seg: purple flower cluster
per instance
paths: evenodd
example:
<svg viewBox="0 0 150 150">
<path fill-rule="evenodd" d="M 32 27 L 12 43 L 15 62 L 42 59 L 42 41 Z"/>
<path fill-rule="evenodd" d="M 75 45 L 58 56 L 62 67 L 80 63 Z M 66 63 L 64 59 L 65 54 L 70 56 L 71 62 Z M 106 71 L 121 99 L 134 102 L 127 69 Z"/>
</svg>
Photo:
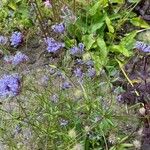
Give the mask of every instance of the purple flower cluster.
<svg viewBox="0 0 150 150">
<path fill-rule="evenodd" d="M 71 83 L 67 81 L 66 81 L 62 83 L 62 88 L 63 90 L 68 89 L 72 87 Z"/>
<path fill-rule="evenodd" d="M 5 45 L 7 43 L 8 39 L 8 38 L 4 36 L 0 36 L 0 45 Z"/>
<path fill-rule="evenodd" d="M 150 52 L 150 45 L 146 44 L 143 42 L 137 41 L 135 45 L 135 48 L 144 52 Z"/>
<path fill-rule="evenodd" d="M 92 60 L 88 60 L 86 63 L 87 66 L 89 67 L 93 67 L 94 66 L 94 62 Z"/>
<path fill-rule="evenodd" d="M 57 33 L 64 33 L 65 29 L 65 27 L 64 23 L 59 23 L 61 24 L 56 24 L 51 27 L 54 32 Z"/>
<path fill-rule="evenodd" d="M 17 65 L 21 63 L 26 62 L 29 60 L 28 56 L 20 52 L 17 52 L 13 59 L 12 64 Z"/>
<path fill-rule="evenodd" d="M 58 42 L 56 41 L 52 38 L 47 37 L 47 39 L 45 39 L 45 41 L 47 45 L 47 51 L 51 53 L 57 53 L 60 49 L 64 47 L 66 45 L 64 43 Z"/>
<path fill-rule="evenodd" d="M 87 71 L 87 76 L 91 78 L 93 78 L 96 74 L 96 70 L 94 68 L 90 67 Z"/>
<path fill-rule="evenodd" d="M 83 77 L 83 73 L 81 69 L 82 68 L 76 68 L 74 71 L 76 77 L 82 78 Z"/>
<path fill-rule="evenodd" d="M 20 82 L 21 84 L 19 76 L 15 74 L 11 75 L 4 75 L 0 80 L 0 96 L 2 97 L 11 96 L 9 97 L 14 96 L 15 96 L 19 94 L 20 90 Z"/>
<path fill-rule="evenodd" d="M 83 54 L 84 50 L 84 44 L 83 43 L 79 43 L 77 48 L 77 46 L 72 47 L 70 50 L 71 55 L 75 56 L 79 56 Z"/>
<path fill-rule="evenodd" d="M 13 32 L 10 38 L 11 45 L 15 47 L 19 46 L 22 42 L 23 40 L 23 36 L 21 32 L 16 32 L 18 31 L 14 32 Z"/>
<path fill-rule="evenodd" d="M 17 52 L 15 56 L 6 56 L 4 57 L 4 61 L 7 61 L 5 62 L 10 63 L 14 65 L 17 65 L 21 63 L 27 62 L 29 60 L 28 56 L 20 52 Z"/>
</svg>

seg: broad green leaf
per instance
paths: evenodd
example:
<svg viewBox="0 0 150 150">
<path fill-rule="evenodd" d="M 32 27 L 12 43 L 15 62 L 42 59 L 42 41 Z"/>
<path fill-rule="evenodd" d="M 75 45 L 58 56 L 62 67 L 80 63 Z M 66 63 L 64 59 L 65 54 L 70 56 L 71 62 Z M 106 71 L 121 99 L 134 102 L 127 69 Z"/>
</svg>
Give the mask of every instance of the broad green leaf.
<svg viewBox="0 0 150 150">
<path fill-rule="evenodd" d="M 101 1 L 99 1 L 95 3 L 93 7 L 89 10 L 89 14 L 93 16 L 94 15 L 95 15 L 99 7 L 100 7 Z"/>
<path fill-rule="evenodd" d="M 145 29 L 150 28 L 150 25 L 145 22 L 144 20 L 139 17 L 135 17 L 137 18 L 133 18 L 129 21 L 135 26 L 137 26 L 143 28 L 147 28 Z"/>
<path fill-rule="evenodd" d="M 135 145 L 128 143 L 124 143 L 120 145 L 123 146 L 125 148 L 129 147 L 133 147 Z"/>
<path fill-rule="evenodd" d="M 97 44 L 99 49 L 100 47 L 100 55 L 104 60 L 106 58 L 108 53 L 105 41 L 101 38 L 99 37 L 97 40 Z"/>
<path fill-rule="evenodd" d="M 109 32 L 114 33 L 114 29 L 112 25 L 111 21 L 107 15 L 106 17 L 106 21 L 105 19 Z"/>
<path fill-rule="evenodd" d="M 91 32 L 92 33 L 101 28 L 104 24 L 104 22 L 98 22 L 100 23 L 92 24 L 91 29 L 90 33 Z"/>
<path fill-rule="evenodd" d="M 123 4 L 124 2 L 124 0 L 110 0 L 110 3 L 114 3 Z"/>
<path fill-rule="evenodd" d="M 122 54 L 127 57 L 131 56 L 130 55 L 130 53 L 124 46 L 120 45 L 114 45 L 110 47 L 109 47 L 111 52 L 117 52 Z"/>
<path fill-rule="evenodd" d="M 91 59 L 91 55 L 90 52 L 87 52 L 83 54 L 83 61 L 86 61 Z"/>
<path fill-rule="evenodd" d="M 91 52 L 92 60 L 93 60 L 95 64 L 95 68 L 98 74 L 99 72 L 102 68 L 103 66 L 107 64 L 108 58 L 106 57 L 107 58 L 103 58 L 100 54 L 100 52 Z"/>
<path fill-rule="evenodd" d="M 124 0 L 110 0 L 110 3 L 116 3 L 120 4 L 124 3 Z"/>
<path fill-rule="evenodd" d="M 96 12 L 108 6 L 108 0 L 100 0 L 96 2 L 89 11 L 89 14 L 92 16 L 96 14 Z"/>
<path fill-rule="evenodd" d="M 91 35 L 84 35 L 82 38 L 82 40 L 85 45 L 87 50 L 89 50 L 92 46 L 95 41 L 94 36 L 93 38 L 93 34 L 89 34 Z"/>
<path fill-rule="evenodd" d="M 17 7 L 16 3 L 14 1 L 10 1 L 8 5 L 11 9 L 15 11 Z"/>
<path fill-rule="evenodd" d="M 135 39 L 134 39 L 137 33 L 137 31 L 132 31 L 134 32 L 129 33 L 127 36 L 122 39 L 120 45 L 124 46 L 125 48 L 129 50 L 133 48 L 135 41 Z"/>
<path fill-rule="evenodd" d="M 7 0 L 2 0 L 2 4 L 3 4 L 7 3 Z"/>
</svg>

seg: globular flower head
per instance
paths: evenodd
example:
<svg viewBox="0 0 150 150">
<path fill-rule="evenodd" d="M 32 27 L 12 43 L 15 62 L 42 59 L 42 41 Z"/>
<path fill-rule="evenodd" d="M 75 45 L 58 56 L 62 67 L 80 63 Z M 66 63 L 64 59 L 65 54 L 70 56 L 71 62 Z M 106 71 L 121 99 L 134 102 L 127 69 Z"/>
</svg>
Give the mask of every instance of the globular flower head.
<svg viewBox="0 0 150 150">
<path fill-rule="evenodd" d="M 150 52 L 150 45 L 147 44 L 143 42 L 138 41 L 135 43 L 135 47 L 133 47 L 143 52 Z"/>
<path fill-rule="evenodd" d="M 83 51 L 84 49 L 84 44 L 83 43 L 79 43 L 78 45 L 79 49 Z"/>
<path fill-rule="evenodd" d="M 62 83 L 62 88 L 63 90 L 68 89 L 72 87 L 71 83 L 67 81 L 66 81 Z"/>
<path fill-rule="evenodd" d="M 14 64 L 12 65 L 17 65 L 21 63 L 27 62 L 29 60 L 28 56 L 20 52 L 17 52 L 15 56 L 9 55 L 11 56 L 7 56 L 7 54 L 4 58 L 4 61 L 7 63 Z"/>
<path fill-rule="evenodd" d="M 91 78 L 93 78 L 96 74 L 96 70 L 95 69 L 90 67 L 87 71 L 87 76 Z"/>
<path fill-rule="evenodd" d="M 74 71 L 76 77 L 82 78 L 83 77 L 83 73 L 81 69 L 82 68 L 76 68 Z"/>
<path fill-rule="evenodd" d="M 65 29 L 65 27 L 64 23 L 59 23 L 61 24 L 56 24 L 51 27 L 54 32 L 57 33 L 64 33 Z"/>
<path fill-rule="evenodd" d="M 88 60 L 86 63 L 87 67 L 93 67 L 94 66 L 94 62 L 92 60 Z"/>
<path fill-rule="evenodd" d="M 75 64 L 79 65 L 83 65 L 84 63 L 85 62 L 81 59 L 76 59 Z"/>
<path fill-rule="evenodd" d="M 77 48 L 77 46 L 72 47 L 70 50 L 71 55 L 75 56 L 79 56 L 83 54 L 84 50 L 84 45 L 85 44 L 79 43 Z"/>
<path fill-rule="evenodd" d="M 47 51 L 53 53 L 57 53 L 60 49 L 64 47 L 66 45 L 64 43 L 58 42 L 56 41 L 52 38 L 47 37 L 45 40 L 45 41 L 47 45 Z"/>
<path fill-rule="evenodd" d="M 14 75 L 4 75 L 0 80 L 0 96 L 3 97 L 9 96 L 9 97 L 18 95 L 20 91 L 20 85 L 21 81 L 20 83 L 20 77 L 16 74 L 12 74 Z"/>
<path fill-rule="evenodd" d="M 0 36 L 0 45 L 5 45 L 7 43 L 8 39 L 8 38 L 4 36 Z"/>
<path fill-rule="evenodd" d="M 18 31 L 14 32 L 13 32 L 10 38 L 11 45 L 15 47 L 19 46 L 22 42 L 23 40 L 23 36 L 21 32 L 16 32 Z"/>
<path fill-rule="evenodd" d="M 21 63 L 26 62 L 29 60 L 28 56 L 20 52 L 17 52 L 15 56 L 13 58 L 12 63 L 13 65 L 17 65 Z"/>
</svg>

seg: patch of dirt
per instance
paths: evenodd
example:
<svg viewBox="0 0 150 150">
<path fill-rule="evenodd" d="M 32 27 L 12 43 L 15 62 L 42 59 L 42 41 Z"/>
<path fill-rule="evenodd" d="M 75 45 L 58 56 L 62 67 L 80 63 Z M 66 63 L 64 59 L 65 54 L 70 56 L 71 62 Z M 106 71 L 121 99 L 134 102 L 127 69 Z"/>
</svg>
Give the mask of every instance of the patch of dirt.
<svg viewBox="0 0 150 150">
<path fill-rule="evenodd" d="M 135 7 L 135 12 L 141 16 L 141 18 L 142 18 L 147 21 L 150 22 L 150 1 L 148 0 L 141 0 L 139 4 Z"/>
</svg>

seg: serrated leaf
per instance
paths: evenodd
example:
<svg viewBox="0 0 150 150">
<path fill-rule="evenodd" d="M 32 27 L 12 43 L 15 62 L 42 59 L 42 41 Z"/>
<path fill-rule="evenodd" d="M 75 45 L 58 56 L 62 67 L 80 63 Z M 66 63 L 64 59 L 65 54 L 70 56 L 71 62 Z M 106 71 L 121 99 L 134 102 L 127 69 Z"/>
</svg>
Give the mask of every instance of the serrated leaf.
<svg viewBox="0 0 150 150">
<path fill-rule="evenodd" d="M 106 58 L 108 53 L 107 48 L 105 41 L 101 38 L 99 38 L 101 37 L 97 38 L 97 44 L 100 49 L 100 56 L 105 59 Z"/>
<path fill-rule="evenodd" d="M 14 1 L 10 1 L 8 5 L 11 9 L 15 11 L 17 7 L 16 3 Z"/>
<path fill-rule="evenodd" d="M 111 21 L 107 15 L 106 17 L 106 21 L 105 19 L 106 23 L 106 24 L 108 28 L 109 32 L 114 33 L 114 27 L 112 25 Z"/>
<path fill-rule="evenodd" d="M 124 46 L 125 48 L 129 50 L 132 49 L 135 42 L 135 39 L 134 39 L 137 33 L 137 31 L 134 31 L 130 33 L 125 37 L 121 40 L 120 45 Z"/>
<path fill-rule="evenodd" d="M 147 28 L 145 29 L 150 28 L 150 25 L 145 22 L 144 20 L 139 17 L 135 17 L 137 18 L 133 18 L 129 21 L 135 26 L 137 26 L 143 28 Z"/>
<path fill-rule="evenodd" d="M 120 4 L 124 3 L 124 0 L 110 0 L 110 3 L 116 3 Z"/>
<path fill-rule="evenodd" d="M 133 147 L 133 144 L 128 143 L 124 143 L 122 144 L 120 145 L 126 148 L 129 147 Z"/>
<path fill-rule="evenodd" d="M 89 14 L 92 16 L 96 14 L 96 12 L 102 8 L 102 9 L 108 6 L 108 0 L 100 0 L 96 2 L 89 11 Z"/>
<path fill-rule="evenodd" d="M 92 24 L 91 29 L 90 33 L 91 32 L 92 33 L 96 31 L 101 28 L 104 24 L 104 22 L 98 22 L 100 23 Z"/>
<path fill-rule="evenodd" d="M 93 7 L 89 10 L 89 14 L 92 16 L 95 15 L 99 7 L 100 7 L 101 1 L 99 1 L 95 3 Z"/>
<path fill-rule="evenodd" d="M 123 46 L 121 45 L 114 45 L 110 47 L 110 51 L 113 52 L 117 52 L 122 54 L 127 57 L 131 56 L 130 55 L 129 51 Z"/>
<path fill-rule="evenodd" d="M 105 59 L 100 56 L 99 52 L 92 52 L 91 54 L 93 62 L 94 60 L 96 72 L 99 73 L 99 72 L 102 68 L 103 66 L 107 64 L 108 58 L 106 57 Z"/>
<path fill-rule="evenodd" d="M 82 38 L 82 40 L 85 45 L 87 50 L 89 50 L 92 46 L 95 41 L 94 36 L 93 38 L 93 34 L 88 34 L 90 35 L 84 35 Z"/>
</svg>

